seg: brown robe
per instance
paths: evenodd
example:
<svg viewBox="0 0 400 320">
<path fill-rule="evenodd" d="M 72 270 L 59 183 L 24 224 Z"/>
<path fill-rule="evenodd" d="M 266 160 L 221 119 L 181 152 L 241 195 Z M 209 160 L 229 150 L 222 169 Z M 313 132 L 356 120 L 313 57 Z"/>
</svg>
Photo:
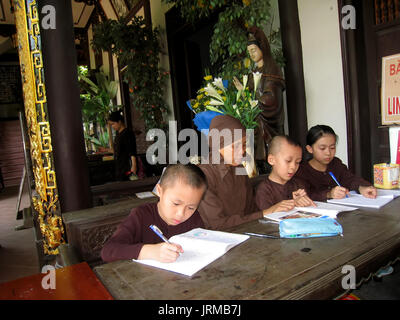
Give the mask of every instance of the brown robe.
<svg viewBox="0 0 400 320">
<path fill-rule="evenodd" d="M 204 224 L 197 210 L 188 220 L 178 225 L 174 226 L 169 225 L 160 217 L 156 203 L 149 203 L 133 209 L 128 217 L 120 224 L 115 232 L 105 244 L 101 252 L 102 261 L 109 262 L 119 260 L 137 259 L 144 244 L 156 244 L 163 241 L 148 227 L 152 224 L 156 225 L 163 233 L 167 239 L 175 235 L 183 233 L 199 227 L 204 229 Z"/>
<path fill-rule="evenodd" d="M 284 134 L 284 120 L 283 97 L 283 92 L 285 89 L 285 83 L 281 69 L 274 59 L 272 55 L 268 40 L 262 29 L 252 26 L 249 30 L 254 36 L 258 43 L 257 45 L 263 53 L 263 65 L 261 68 L 257 67 L 253 72 L 260 72 L 262 75 L 259 86 L 257 87 L 256 96 L 262 111 L 257 120 L 259 125 L 256 131 L 255 160 L 266 160 L 268 152 L 268 145 L 272 138 L 277 135 Z M 254 85 L 253 74 L 249 74 L 249 90 L 253 91 Z"/>
<path fill-rule="evenodd" d="M 230 130 L 234 138 L 234 130 L 242 130 L 242 137 L 245 136 L 245 129 L 242 125 L 239 120 L 227 115 L 222 115 L 214 117 L 210 125 L 209 141 L 210 151 L 210 164 L 203 164 L 199 166 L 206 176 L 208 184 L 208 188 L 198 208 L 198 210 L 205 224 L 206 228 L 221 230 L 225 229 L 259 218 L 263 216 L 261 211 L 259 212 L 255 203 L 254 190 L 247 175 L 236 175 L 236 169 L 246 170 L 241 165 L 236 167 L 224 163 L 222 156 L 219 163 L 212 164 L 212 155 L 219 152 L 218 150 L 225 147 L 226 141 L 217 134 L 225 129 Z"/>
<path fill-rule="evenodd" d="M 267 209 L 276 204 L 284 200 L 289 200 L 293 199 L 292 193 L 300 189 L 306 189 L 303 182 L 297 179 L 293 178 L 283 185 L 272 181 L 268 177 L 260 182 L 257 187 L 256 192 L 256 203 L 259 209 L 263 210 Z"/>
<path fill-rule="evenodd" d="M 208 165 L 200 165 L 207 178 L 208 188 L 199 206 L 198 210 L 205 224 L 206 228 L 222 230 L 250 221 L 263 217 L 262 211 L 258 211 L 255 201 L 254 190 L 247 175 L 236 175 L 235 170 L 240 167 L 234 167 L 223 164 L 216 165 L 210 164 Z"/>
<path fill-rule="evenodd" d="M 354 190 L 358 191 L 360 186 L 371 186 L 371 183 L 355 175 L 349 171 L 346 165 L 344 165 L 340 159 L 335 157 L 329 164 L 326 171 L 322 172 L 315 169 L 307 162 L 303 162 L 300 166 L 295 176 L 303 181 L 311 199 L 315 201 L 327 201 L 327 192 L 338 185 L 335 182 L 329 174 L 331 171 L 341 185 L 351 191 Z"/>
</svg>

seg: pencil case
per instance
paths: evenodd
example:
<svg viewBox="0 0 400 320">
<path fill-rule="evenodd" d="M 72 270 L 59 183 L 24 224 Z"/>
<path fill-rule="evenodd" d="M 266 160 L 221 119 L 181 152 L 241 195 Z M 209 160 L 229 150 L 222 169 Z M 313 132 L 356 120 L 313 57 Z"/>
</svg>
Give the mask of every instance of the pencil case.
<svg viewBox="0 0 400 320">
<path fill-rule="evenodd" d="M 283 238 L 303 238 L 322 237 L 326 237 L 342 235 L 343 231 L 342 227 L 335 219 L 329 218 L 298 218 L 294 219 L 288 219 L 280 221 L 279 227 L 280 237 Z"/>
</svg>

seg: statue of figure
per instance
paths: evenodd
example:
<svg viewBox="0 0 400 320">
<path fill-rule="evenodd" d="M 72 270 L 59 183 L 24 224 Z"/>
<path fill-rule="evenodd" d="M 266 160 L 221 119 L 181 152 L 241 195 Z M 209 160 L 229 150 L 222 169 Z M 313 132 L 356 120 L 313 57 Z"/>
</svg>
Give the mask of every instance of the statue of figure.
<svg viewBox="0 0 400 320">
<path fill-rule="evenodd" d="M 255 158 L 257 162 L 262 162 L 265 166 L 268 152 L 268 144 L 274 136 L 284 134 L 284 120 L 283 97 L 283 91 L 285 88 L 285 82 L 280 68 L 273 58 L 271 52 L 269 43 L 263 31 L 257 27 L 251 27 L 249 31 L 247 50 L 250 56 L 251 60 L 255 62 L 256 68 L 252 71 L 262 73 L 262 77 L 256 92 L 256 97 L 259 102 L 259 106 L 262 111 L 258 117 L 258 121 L 259 125 L 255 133 L 256 137 L 255 146 Z M 250 91 L 254 88 L 253 74 L 251 73 L 248 81 Z M 238 88 L 239 81 L 235 78 L 234 83 Z"/>
</svg>

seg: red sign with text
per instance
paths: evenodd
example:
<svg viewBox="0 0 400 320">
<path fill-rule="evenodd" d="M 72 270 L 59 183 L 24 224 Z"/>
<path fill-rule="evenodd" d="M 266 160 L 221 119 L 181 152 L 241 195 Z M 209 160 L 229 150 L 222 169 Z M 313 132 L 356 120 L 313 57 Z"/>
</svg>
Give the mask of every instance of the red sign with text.
<svg viewBox="0 0 400 320">
<path fill-rule="evenodd" d="M 382 93 L 381 91 L 382 99 L 381 103 L 382 113 L 382 125 L 400 124 L 400 54 L 396 54 L 398 55 L 394 55 L 382 58 Z"/>
</svg>

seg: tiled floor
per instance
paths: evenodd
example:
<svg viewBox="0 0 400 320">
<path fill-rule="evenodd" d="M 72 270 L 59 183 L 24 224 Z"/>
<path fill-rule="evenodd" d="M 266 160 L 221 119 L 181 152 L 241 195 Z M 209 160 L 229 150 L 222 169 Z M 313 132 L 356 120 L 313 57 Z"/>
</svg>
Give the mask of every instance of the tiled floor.
<svg viewBox="0 0 400 320">
<path fill-rule="evenodd" d="M 8 187 L 0 192 L 0 277 L 0 283 L 13 280 L 40 272 L 35 242 L 34 232 L 33 228 L 15 231 L 15 227 L 23 224 L 22 220 L 16 220 L 16 207 L 19 187 Z M 29 206 L 29 195 L 25 192 L 21 201 L 20 210 Z"/>
</svg>

